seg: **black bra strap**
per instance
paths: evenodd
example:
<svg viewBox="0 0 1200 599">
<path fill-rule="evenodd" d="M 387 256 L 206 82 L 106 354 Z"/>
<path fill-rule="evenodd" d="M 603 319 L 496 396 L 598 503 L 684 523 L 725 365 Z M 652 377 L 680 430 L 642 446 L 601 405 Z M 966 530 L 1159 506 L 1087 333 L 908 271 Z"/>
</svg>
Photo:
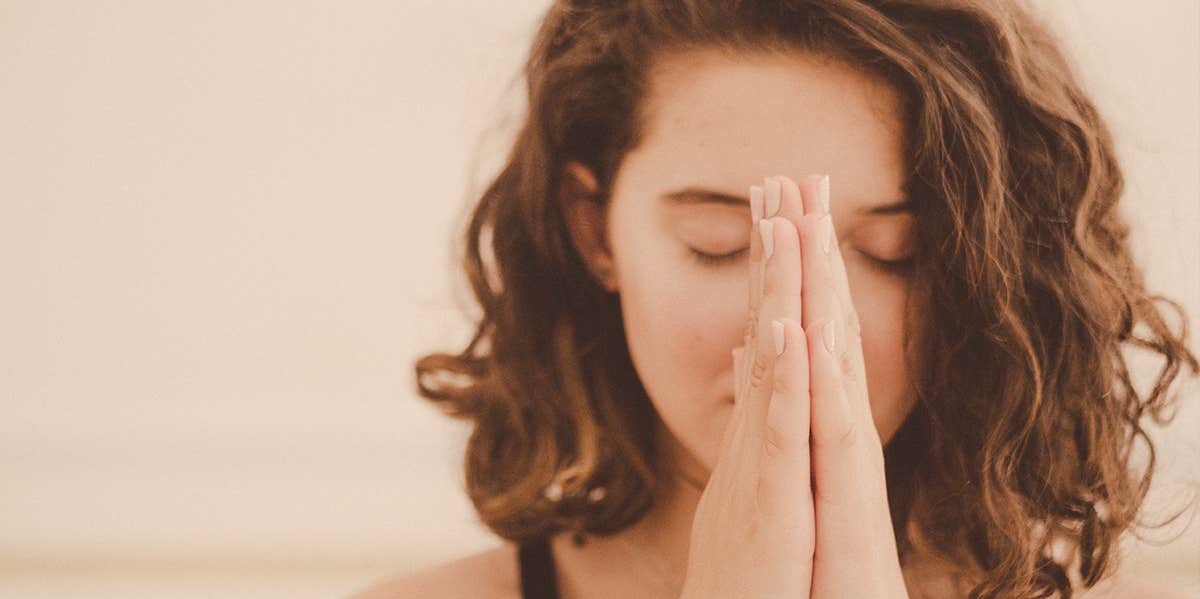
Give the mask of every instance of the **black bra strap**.
<svg viewBox="0 0 1200 599">
<path fill-rule="evenodd" d="M 521 591 L 523 599 L 559 599 L 555 566 L 550 546 L 546 538 L 540 538 L 524 543 L 520 546 L 518 555 L 520 574 Z"/>
</svg>

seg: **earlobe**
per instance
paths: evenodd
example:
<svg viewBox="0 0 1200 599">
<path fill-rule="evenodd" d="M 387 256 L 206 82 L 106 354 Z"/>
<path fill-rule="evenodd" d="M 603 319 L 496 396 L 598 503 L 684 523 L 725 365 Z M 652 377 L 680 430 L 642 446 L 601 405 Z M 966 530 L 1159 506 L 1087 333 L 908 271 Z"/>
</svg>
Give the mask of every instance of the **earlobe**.
<svg viewBox="0 0 1200 599">
<path fill-rule="evenodd" d="M 607 237 L 607 208 L 596 196 L 599 191 L 598 181 L 590 169 L 577 161 L 570 161 L 564 167 L 561 187 L 559 191 L 560 207 L 568 228 L 573 245 L 595 279 L 609 291 L 616 291 L 617 287 L 612 258 Z"/>
</svg>

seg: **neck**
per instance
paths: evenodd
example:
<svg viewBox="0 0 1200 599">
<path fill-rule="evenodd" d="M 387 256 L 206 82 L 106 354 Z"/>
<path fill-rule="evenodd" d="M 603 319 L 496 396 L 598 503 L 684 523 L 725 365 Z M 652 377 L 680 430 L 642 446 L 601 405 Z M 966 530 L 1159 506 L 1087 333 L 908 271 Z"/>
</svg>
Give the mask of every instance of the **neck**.
<svg viewBox="0 0 1200 599">
<path fill-rule="evenodd" d="M 699 500 L 711 472 L 668 431 L 659 420 L 657 434 L 659 454 L 667 459 L 673 476 L 649 510 L 638 522 L 610 536 L 590 536 L 584 546 L 576 547 L 566 534 L 552 540 L 560 577 L 561 594 L 564 599 L 588 599 L 618 596 L 636 596 L 642 599 L 677 598 L 685 576 L 693 521 Z M 906 582 L 911 597 L 947 598 L 966 596 L 950 582 L 951 568 L 946 564 L 936 564 L 917 555 L 910 555 L 904 568 Z"/>
<path fill-rule="evenodd" d="M 625 541 L 641 553 L 654 557 L 666 568 L 672 582 L 681 586 L 686 570 L 692 526 L 697 505 L 711 472 L 667 430 L 660 421 L 658 439 L 660 454 L 667 457 L 673 474 L 665 488 L 663 494 L 642 520 L 623 532 Z"/>
<path fill-rule="evenodd" d="M 560 565 L 564 596 L 578 599 L 627 595 L 634 592 L 642 598 L 677 597 L 686 572 L 692 524 L 699 499 L 710 472 L 660 422 L 657 436 L 660 454 L 666 458 L 674 475 L 646 514 L 632 526 L 606 537 L 592 536 L 583 547 L 575 547 L 564 534 L 554 541 L 554 550 Z"/>
</svg>

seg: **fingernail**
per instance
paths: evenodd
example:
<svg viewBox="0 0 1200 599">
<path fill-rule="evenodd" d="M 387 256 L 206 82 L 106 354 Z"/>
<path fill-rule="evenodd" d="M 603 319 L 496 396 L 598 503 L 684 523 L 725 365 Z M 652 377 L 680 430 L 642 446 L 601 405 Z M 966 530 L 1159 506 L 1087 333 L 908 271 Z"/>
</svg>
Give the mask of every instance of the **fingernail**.
<svg viewBox="0 0 1200 599">
<path fill-rule="evenodd" d="M 752 222 L 755 223 L 762 219 L 763 205 L 763 189 L 753 184 L 750 188 L 750 203 L 752 215 Z"/>
<path fill-rule="evenodd" d="M 784 324 L 778 320 L 773 320 L 771 324 L 775 347 L 776 356 L 781 355 L 785 347 L 785 331 Z"/>
<path fill-rule="evenodd" d="M 821 228 L 822 242 L 821 240 L 822 249 L 825 254 L 829 254 L 831 250 L 834 233 L 831 216 L 827 213 L 822 219 L 822 223 L 818 226 Z"/>
<path fill-rule="evenodd" d="M 822 326 L 822 339 L 825 349 L 831 354 L 833 354 L 836 346 L 835 322 L 831 320 Z"/>
<path fill-rule="evenodd" d="M 763 219 L 759 221 L 759 231 L 761 236 L 763 247 L 763 262 L 770 258 L 773 252 L 773 227 L 772 222 L 768 219 Z"/>
<path fill-rule="evenodd" d="M 819 182 L 819 190 L 818 195 L 825 214 L 830 213 L 830 179 L 828 175 L 824 175 Z"/>
<path fill-rule="evenodd" d="M 781 185 L 779 180 L 775 178 L 768 178 L 766 181 L 765 206 L 766 212 L 766 217 L 770 217 L 776 215 L 780 209 L 781 197 Z"/>
</svg>

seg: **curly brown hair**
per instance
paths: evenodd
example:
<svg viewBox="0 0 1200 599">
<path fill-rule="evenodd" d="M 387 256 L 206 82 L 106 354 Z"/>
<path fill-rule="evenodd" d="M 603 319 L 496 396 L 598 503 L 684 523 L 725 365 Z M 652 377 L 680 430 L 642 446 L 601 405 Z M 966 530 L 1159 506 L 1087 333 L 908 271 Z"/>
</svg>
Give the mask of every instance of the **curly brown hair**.
<svg viewBox="0 0 1200 599">
<path fill-rule="evenodd" d="M 920 224 L 910 298 L 938 315 L 936 322 L 909 324 L 927 332 L 909 360 L 919 403 L 885 449 L 889 497 L 900 552 L 925 551 L 956 563 L 975 597 L 1071 595 L 1073 575 L 1090 587 L 1112 568 L 1119 535 L 1140 523 L 1137 516 L 1154 470 L 1154 446 L 1143 428 L 1145 417 L 1168 420 L 1172 383 L 1185 365 L 1195 374 L 1200 366 L 1186 345 L 1187 321 L 1177 333 L 1165 321 L 1160 303 L 1183 313 L 1178 303 L 1148 293 L 1127 244 L 1128 228 L 1115 209 L 1124 184 L 1109 131 L 1049 32 L 1023 6 L 1003 1 L 929 0 L 859 1 L 558 0 L 544 17 L 525 67 L 529 110 L 501 173 L 485 189 L 466 229 L 464 267 L 483 313 L 473 337 L 462 353 L 426 355 L 415 364 L 419 394 L 474 424 L 464 460 L 467 491 L 483 522 L 501 537 L 517 542 L 567 529 L 609 534 L 634 524 L 662 493 L 669 466 L 656 451 L 656 413 L 630 361 L 618 298 L 598 284 L 572 246 L 563 209 L 564 198 L 578 193 L 563 168 L 571 160 L 590 167 L 602 190 L 590 200 L 605 204 L 623 156 L 638 145 L 646 117 L 640 110 L 650 66 L 664 52 L 713 47 L 732 52 L 799 52 L 830 57 L 895 85 L 902 95 L 908 192 Z M 1123 350 L 1145 347 L 1162 358 L 1163 366 L 1147 393 L 1135 389 Z M 1139 441 L 1149 452 L 1149 465 L 1136 467 L 1132 452 Z M 542 492 L 550 483 L 560 483 L 566 498 L 551 502 Z M 608 490 L 603 502 L 586 501 L 586 489 L 600 484 Z M 1065 557 L 1052 549 L 1065 543 L 1073 553 Z"/>
</svg>

